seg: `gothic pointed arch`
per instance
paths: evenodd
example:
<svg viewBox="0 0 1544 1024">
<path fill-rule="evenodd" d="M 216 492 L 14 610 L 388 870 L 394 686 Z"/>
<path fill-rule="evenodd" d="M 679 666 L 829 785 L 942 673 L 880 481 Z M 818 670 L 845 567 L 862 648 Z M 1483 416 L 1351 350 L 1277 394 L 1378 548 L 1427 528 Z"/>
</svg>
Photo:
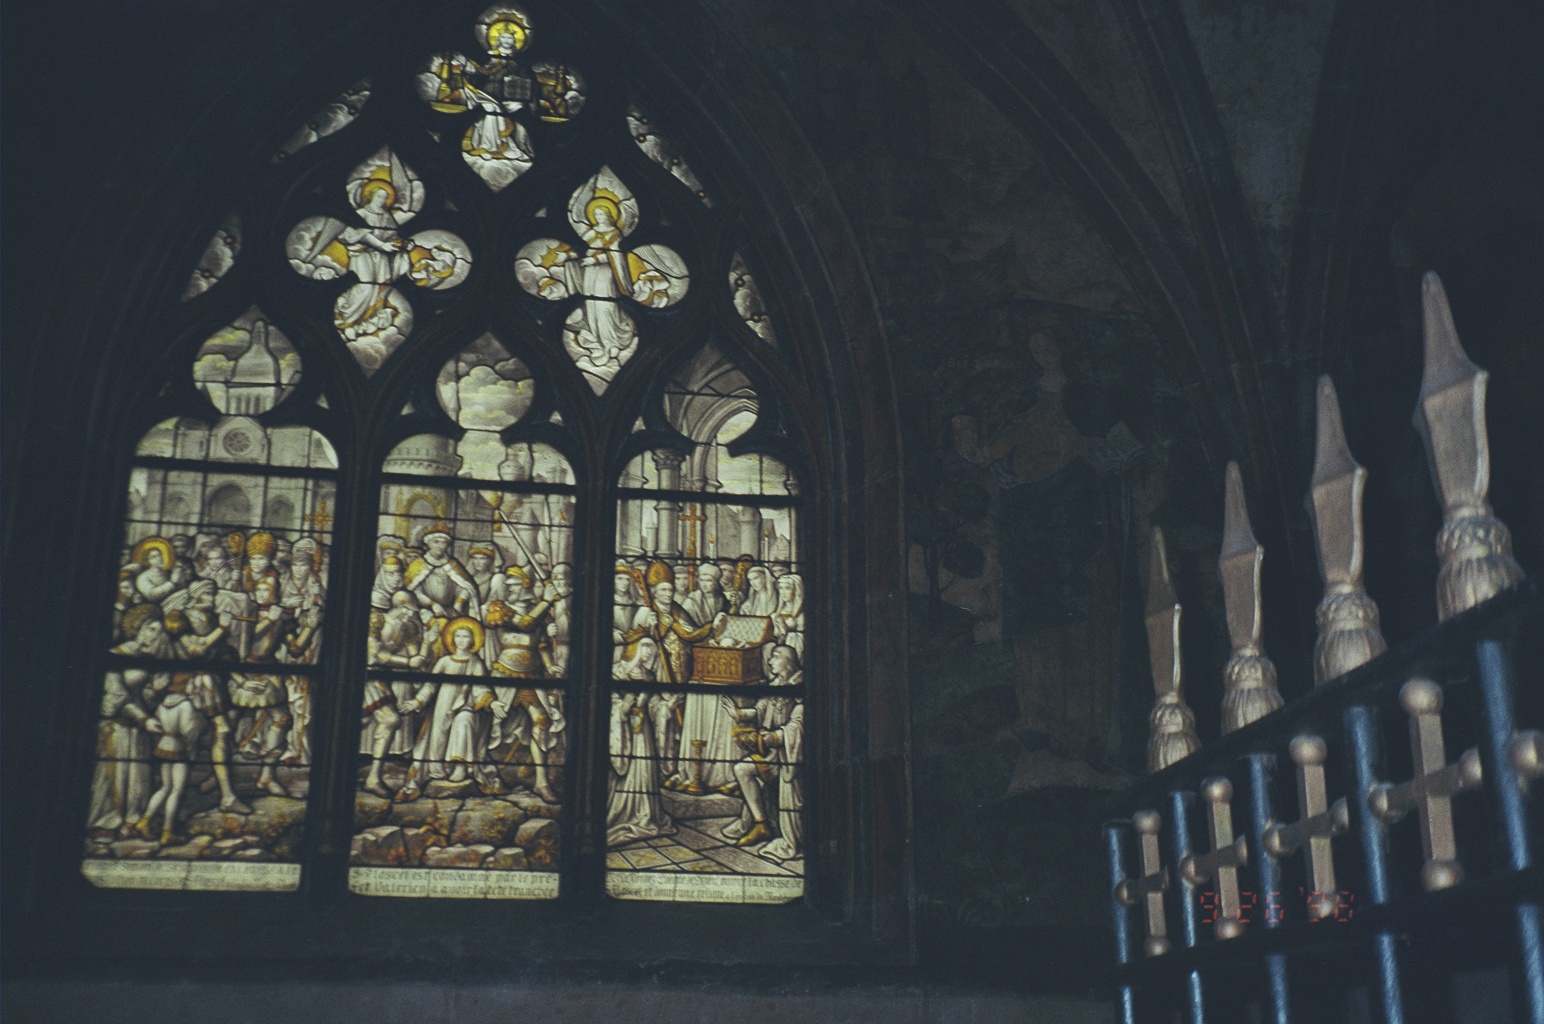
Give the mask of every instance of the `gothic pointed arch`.
<svg viewBox="0 0 1544 1024">
<path fill-rule="evenodd" d="M 321 70 L 271 90 L 263 117 L 240 89 L 224 115 L 199 121 L 208 142 L 174 171 L 139 168 L 137 185 L 165 197 L 192 180 L 189 202 L 154 225 L 109 209 L 100 229 L 154 239 L 165 258 L 111 267 L 101 290 L 115 297 L 58 332 L 91 356 L 64 374 L 116 384 L 75 426 L 81 484 L 117 495 L 54 526 L 89 535 L 73 591 L 90 622 L 90 674 L 71 663 L 42 669 L 76 707 L 105 708 L 89 723 L 60 709 L 47 738 L 81 754 L 51 782 L 59 836 L 79 835 L 79 810 L 102 794 L 115 808 L 88 838 L 84 886 L 79 840 L 48 840 L 27 855 L 32 872 L 69 893 L 65 915 L 125 914 L 193 898 L 164 890 L 286 889 L 345 906 L 343 927 L 368 945 L 476 919 L 474 900 L 520 900 L 533 922 L 600 905 L 606 922 L 551 941 L 575 954 L 600 934 L 614 951 L 636 947 L 659 902 L 793 903 L 793 912 L 757 925 L 796 937 L 825 921 L 818 947 L 840 958 L 908 955 L 909 909 L 899 524 L 881 510 L 899 507 L 895 417 L 881 335 L 842 215 L 818 175 L 790 188 L 811 164 L 772 95 L 621 11 L 530 3 L 459 6 L 461 17 L 388 3 L 358 49 L 340 34 Z M 215 591 L 198 624 L 141 598 L 161 589 Z M 704 954 L 690 927 L 651 936 L 680 957 Z M 104 692 L 126 697 L 108 751 Z M 177 944 L 169 930 L 141 924 L 147 951 Z M 207 900 L 185 904 L 205 929 L 220 915 Z M 770 613 L 760 610 L 759 569 L 773 581 Z M 680 601 L 659 597 L 661 575 L 682 582 Z M 145 438 L 138 448 L 89 441 L 109 434 Z M 127 648 L 124 619 L 133 616 L 145 650 Z M 631 622 L 619 591 L 638 574 Z M 394 559 L 404 583 L 377 587 Z M 628 739 L 643 719 L 651 742 Z"/>
</svg>

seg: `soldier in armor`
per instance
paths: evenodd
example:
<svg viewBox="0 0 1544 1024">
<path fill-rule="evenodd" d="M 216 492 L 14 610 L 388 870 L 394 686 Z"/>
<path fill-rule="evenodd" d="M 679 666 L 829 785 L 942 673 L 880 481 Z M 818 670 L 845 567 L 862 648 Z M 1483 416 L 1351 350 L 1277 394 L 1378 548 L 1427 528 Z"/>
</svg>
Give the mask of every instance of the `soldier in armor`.
<svg viewBox="0 0 1544 1024">
<path fill-rule="evenodd" d="M 510 681 L 540 680 L 546 676 L 542 643 L 552 622 L 552 592 L 537 602 L 529 572 L 513 566 L 506 573 L 507 601 L 495 601 L 488 609 L 486 623 L 501 648 L 492 666 L 497 698 L 493 708 L 496 725 L 495 744 L 529 745 L 535 770 L 534 792 L 548 803 L 560 802 L 550 783 L 549 767 L 566 723 L 555 692 L 527 685 L 512 685 Z"/>
</svg>

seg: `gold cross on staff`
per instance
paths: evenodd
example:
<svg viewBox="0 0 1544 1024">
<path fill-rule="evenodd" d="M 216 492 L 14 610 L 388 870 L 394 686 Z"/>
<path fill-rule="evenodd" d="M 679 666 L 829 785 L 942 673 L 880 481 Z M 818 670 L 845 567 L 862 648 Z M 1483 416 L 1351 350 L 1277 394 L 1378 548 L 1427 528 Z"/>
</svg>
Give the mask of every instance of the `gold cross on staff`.
<svg viewBox="0 0 1544 1024">
<path fill-rule="evenodd" d="M 330 514 L 327 508 L 327 501 L 324 497 L 318 503 L 316 508 L 313 512 L 303 515 L 303 521 L 312 526 L 317 540 L 321 540 L 330 524 L 334 521 L 334 517 Z"/>
<path fill-rule="evenodd" d="M 1400 702 L 1410 718 L 1411 745 L 1417 773 L 1413 779 L 1396 785 L 1381 783 L 1367 795 L 1369 810 L 1381 820 L 1392 823 L 1402 818 L 1413 805 L 1418 811 L 1425 857 L 1421 881 L 1428 892 L 1457 886 L 1464 878 L 1458 862 L 1451 799 L 1455 794 L 1480 787 L 1484 778 L 1477 748 L 1469 748 L 1452 764 L 1446 763 L 1441 715 L 1443 696 L 1440 687 L 1428 679 L 1413 679 L 1401 689 Z"/>
<path fill-rule="evenodd" d="M 1200 857 L 1193 854 L 1186 855 L 1181 862 L 1181 873 L 1186 883 L 1192 887 L 1198 887 L 1216 878 L 1218 894 L 1219 912 L 1215 927 L 1218 940 L 1233 939 L 1243 934 L 1244 929 L 1238 880 L 1238 868 L 1247 863 L 1247 844 L 1244 836 L 1234 838 L 1231 814 L 1232 784 L 1226 777 L 1211 777 L 1202 784 L 1202 796 L 1207 802 L 1213 846 L 1212 852 Z"/>
<path fill-rule="evenodd" d="M 1171 944 L 1166 935 L 1166 922 L 1163 903 L 1163 894 L 1168 884 L 1168 872 L 1162 867 L 1158 836 L 1161 826 L 1161 817 L 1156 811 L 1144 810 L 1132 816 L 1133 827 L 1140 837 L 1143 878 L 1138 880 L 1124 879 L 1117 886 L 1115 896 L 1124 906 L 1134 906 L 1139 902 L 1144 902 L 1148 936 L 1144 943 L 1144 954 L 1149 957 L 1162 955 L 1170 950 Z"/>
<path fill-rule="evenodd" d="M 1334 915 L 1339 905 L 1334 872 L 1331 838 L 1349 829 L 1349 817 L 1346 799 L 1340 798 L 1328 807 L 1323 764 L 1328 756 L 1325 741 L 1319 736 L 1304 733 L 1293 740 L 1289 749 L 1291 758 L 1298 766 L 1298 785 L 1301 820 L 1285 825 L 1272 825 L 1263 835 L 1263 848 L 1275 860 L 1285 859 L 1306 844 L 1313 892 L 1307 908 L 1311 920 L 1323 920 Z"/>
<path fill-rule="evenodd" d="M 697 503 L 690 503 L 687 507 L 688 511 L 678 515 L 678 521 L 687 524 L 687 532 L 685 556 L 687 560 L 687 571 L 690 585 L 696 586 L 696 563 L 698 556 L 698 534 L 701 524 L 706 521 L 706 516 L 698 511 Z"/>
</svg>

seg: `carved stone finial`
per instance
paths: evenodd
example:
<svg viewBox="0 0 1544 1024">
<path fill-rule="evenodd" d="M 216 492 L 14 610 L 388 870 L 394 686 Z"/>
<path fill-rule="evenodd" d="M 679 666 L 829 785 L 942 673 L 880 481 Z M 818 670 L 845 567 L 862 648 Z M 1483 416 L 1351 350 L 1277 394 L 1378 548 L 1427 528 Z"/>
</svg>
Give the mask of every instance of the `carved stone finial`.
<svg viewBox="0 0 1544 1024">
<path fill-rule="evenodd" d="M 1488 373 L 1471 362 L 1461 347 L 1443 286 L 1434 271 L 1426 273 L 1422 286 L 1425 343 L 1423 379 L 1414 424 L 1425 445 L 1433 480 L 1443 506 L 1444 524 L 1437 537 L 1438 566 L 1437 601 L 1439 618 L 1444 620 L 1475 606 L 1522 581 L 1523 573 L 1512 555 L 1510 532 L 1493 514 L 1487 500 L 1490 468 L 1485 418 L 1485 401 Z"/>
<path fill-rule="evenodd" d="M 1379 628 L 1378 605 L 1365 592 L 1362 579 L 1364 549 L 1362 507 L 1367 471 L 1353 459 L 1346 443 L 1337 396 L 1330 377 L 1322 376 L 1318 386 L 1316 458 L 1309 503 L 1325 592 L 1317 610 L 1319 632 L 1315 647 L 1315 683 L 1320 684 L 1338 677 L 1382 653 L 1388 648 Z"/>
<path fill-rule="evenodd" d="M 1165 542 L 1160 528 L 1154 527 L 1152 534 L 1149 575 L 1145 613 L 1152 675 L 1157 698 L 1150 715 L 1150 738 L 1148 750 L 1148 770 L 1156 773 L 1200 749 L 1193 714 L 1183 700 L 1181 689 L 1180 628 L 1182 610 L 1173 589 L 1167 562 Z"/>
<path fill-rule="evenodd" d="M 1265 656 L 1261 644 L 1262 620 L 1260 578 L 1263 550 L 1253 534 L 1246 507 L 1241 476 L 1236 461 L 1227 466 L 1224 534 L 1219 562 L 1232 654 L 1225 669 L 1222 732 L 1232 732 L 1280 708 L 1283 702 L 1277 688 L 1277 675 L 1273 663 Z"/>
</svg>

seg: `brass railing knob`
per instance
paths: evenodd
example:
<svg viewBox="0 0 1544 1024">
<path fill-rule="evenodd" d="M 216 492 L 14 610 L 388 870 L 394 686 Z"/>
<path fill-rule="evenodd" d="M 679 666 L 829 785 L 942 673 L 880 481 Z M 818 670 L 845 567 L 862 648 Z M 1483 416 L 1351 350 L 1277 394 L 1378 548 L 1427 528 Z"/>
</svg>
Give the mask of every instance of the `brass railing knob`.
<svg viewBox="0 0 1544 1024">
<path fill-rule="evenodd" d="M 1511 759 L 1515 768 L 1524 780 L 1530 780 L 1544 776 L 1544 732 L 1529 730 L 1518 733 L 1514 738 L 1510 748 Z"/>
<path fill-rule="evenodd" d="M 1384 822 L 1397 822 L 1413 807 L 1418 811 L 1425 859 L 1422 874 L 1423 885 L 1429 892 L 1457 886 L 1464 878 L 1457 851 L 1450 798 L 1459 793 L 1476 789 L 1483 783 L 1483 768 L 1477 748 L 1469 748 L 1452 765 L 1446 762 L 1441 715 L 1444 697 L 1439 686 L 1426 678 L 1407 681 L 1400 694 L 1401 705 L 1409 716 L 1411 741 L 1416 777 L 1399 784 L 1379 783 L 1367 796 L 1369 811 Z"/>
<path fill-rule="evenodd" d="M 1190 887 L 1198 887 L 1214 880 L 1217 886 L 1219 914 L 1215 927 L 1215 935 L 1220 941 L 1236 938 L 1244 933 L 1238 876 L 1238 868 L 1247 864 L 1248 852 L 1246 839 L 1242 836 L 1234 837 L 1231 814 L 1232 784 L 1226 777 L 1211 777 L 1203 782 L 1201 793 L 1207 804 L 1213 849 L 1203 856 L 1188 855 L 1181 860 L 1181 876 Z"/>
<path fill-rule="evenodd" d="M 1125 906 L 1144 905 L 1147 933 L 1143 948 L 1146 956 L 1150 957 L 1162 955 L 1170 950 L 1171 944 L 1166 935 L 1166 921 L 1162 896 L 1168 886 L 1168 871 L 1162 866 L 1159 839 L 1162 823 L 1161 816 L 1154 810 L 1142 810 L 1134 814 L 1132 819 L 1133 827 L 1139 838 L 1143 877 L 1137 880 L 1125 879 L 1116 886 L 1115 897 Z"/>
<path fill-rule="evenodd" d="M 1294 739 L 1289 748 L 1290 757 L 1298 767 L 1298 783 L 1300 820 L 1294 823 L 1273 825 L 1263 835 L 1262 844 L 1266 853 L 1278 861 L 1306 846 L 1310 878 L 1313 889 L 1308 906 L 1309 917 L 1319 921 L 1334 915 L 1338 907 L 1331 838 L 1349 829 L 1349 809 L 1343 797 L 1328 805 L 1323 765 L 1327 758 L 1327 746 L 1321 737 L 1304 733 Z"/>
</svg>

